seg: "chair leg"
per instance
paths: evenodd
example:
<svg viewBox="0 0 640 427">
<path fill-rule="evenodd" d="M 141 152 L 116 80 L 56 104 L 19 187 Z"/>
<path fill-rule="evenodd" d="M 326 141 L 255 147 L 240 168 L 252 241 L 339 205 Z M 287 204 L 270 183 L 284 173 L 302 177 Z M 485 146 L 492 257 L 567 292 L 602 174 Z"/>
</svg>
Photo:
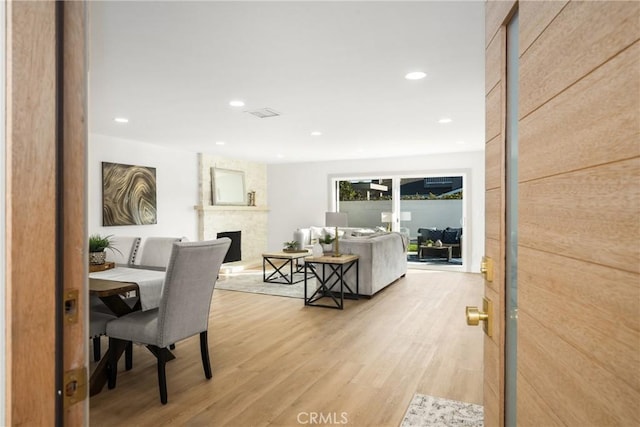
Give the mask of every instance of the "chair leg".
<svg viewBox="0 0 640 427">
<path fill-rule="evenodd" d="M 95 362 L 99 362 L 99 361 L 101 357 L 101 347 L 100 336 L 99 336 L 92 338 L 93 344 L 93 357 Z"/>
<path fill-rule="evenodd" d="M 157 363 L 158 381 L 160 396 L 160 400 L 162 404 L 166 404 L 168 400 L 167 395 L 166 372 L 165 368 L 166 362 L 172 358 L 171 354 L 167 348 L 160 348 L 151 344 L 146 346 L 149 350 L 157 359 Z"/>
<path fill-rule="evenodd" d="M 132 343 L 133 342 L 129 341 L 125 350 L 125 368 L 127 371 L 132 369 L 133 359 L 133 348 Z"/>
<path fill-rule="evenodd" d="M 202 361 L 204 371 L 207 379 L 211 379 L 212 375 L 209 356 L 208 348 L 208 344 L 207 331 L 205 331 L 200 333 L 200 345 Z"/>
<path fill-rule="evenodd" d="M 117 357 L 117 353 L 115 350 L 118 345 L 120 340 L 113 338 L 109 338 L 109 357 L 107 365 L 108 383 L 108 389 L 114 389 L 116 385 L 117 371 L 117 364 L 118 362 Z"/>
</svg>

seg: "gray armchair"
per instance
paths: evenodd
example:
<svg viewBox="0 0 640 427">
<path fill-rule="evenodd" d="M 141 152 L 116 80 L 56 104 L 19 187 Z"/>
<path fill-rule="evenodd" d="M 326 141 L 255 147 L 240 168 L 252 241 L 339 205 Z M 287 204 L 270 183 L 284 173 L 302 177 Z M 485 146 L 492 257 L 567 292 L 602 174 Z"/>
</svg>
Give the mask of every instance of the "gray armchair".
<svg viewBox="0 0 640 427">
<path fill-rule="evenodd" d="M 203 368 L 207 379 L 212 377 L 208 350 L 207 333 L 211 300 L 220 267 L 231 243 L 229 238 L 200 242 L 174 242 L 167 270 L 161 301 L 157 309 L 145 311 L 137 311 L 111 321 L 106 325 L 110 348 L 114 347 L 114 355 L 131 341 L 144 344 L 157 359 L 157 365 L 160 399 L 163 404 L 167 403 L 165 364 L 174 357 L 168 347 L 176 342 L 200 333 L 200 345 Z M 115 388 L 117 373 L 117 360 L 114 356 L 108 365 L 109 380 L 108 385 L 110 389 Z"/>
<path fill-rule="evenodd" d="M 112 236 L 112 247 L 116 250 L 110 250 L 106 251 L 106 260 L 114 262 L 117 264 L 133 264 L 135 260 L 139 247 L 141 239 L 140 237 L 119 236 Z"/>
</svg>

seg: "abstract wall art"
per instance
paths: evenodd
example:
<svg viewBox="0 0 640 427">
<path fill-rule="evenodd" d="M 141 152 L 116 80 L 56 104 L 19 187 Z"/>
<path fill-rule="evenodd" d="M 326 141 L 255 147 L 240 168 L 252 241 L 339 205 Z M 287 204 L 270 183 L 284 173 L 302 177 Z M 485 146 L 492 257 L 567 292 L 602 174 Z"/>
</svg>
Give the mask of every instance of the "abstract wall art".
<svg viewBox="0 0 640 427">
<path fill-rule="evenodd" d="M 157 224 L 156 196 L 156 168 L 150 167 L 102 162 L 103 194 L 103 226 L 136 225 Z"/>
</svg>

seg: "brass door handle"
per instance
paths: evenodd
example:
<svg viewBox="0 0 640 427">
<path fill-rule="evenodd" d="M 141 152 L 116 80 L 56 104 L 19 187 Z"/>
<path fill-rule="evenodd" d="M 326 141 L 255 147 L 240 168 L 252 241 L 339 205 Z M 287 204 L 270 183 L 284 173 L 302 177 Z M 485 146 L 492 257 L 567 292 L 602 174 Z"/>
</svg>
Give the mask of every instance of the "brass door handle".
<svg viewBox="0 0 640 427">
<path fill-rule="evenodd" d="M 480 322 L 484 322 L 483 327 L 484 332 L 490 337 L 492 336 L 493 326 L 492 318 L 493 316 L 493 306 L 492 301 L 485 297 L 483 300 L 483 311 L 479 311 L 478 307 L 472 306 L 467 306 L 465 310 L 467 324 L 471 326 L 477 326 Z"/>
<path fill-rule="evenodd" d="M 493 262 L 492 258 L 484 256 L 483 256 L 481 264 L 480 271 L 484 278 L 486 280 L 489 282 L 493 282 Z"/>
</svg>

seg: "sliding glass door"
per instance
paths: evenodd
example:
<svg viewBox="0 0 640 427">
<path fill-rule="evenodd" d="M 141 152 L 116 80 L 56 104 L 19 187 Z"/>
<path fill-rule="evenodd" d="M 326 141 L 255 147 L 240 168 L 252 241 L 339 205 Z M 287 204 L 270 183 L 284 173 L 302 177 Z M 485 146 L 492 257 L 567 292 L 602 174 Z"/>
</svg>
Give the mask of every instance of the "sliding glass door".
<svg viewBox="0 0 640 427">
<path fill-rule="evenodd" d="M 462 265 L 464 216 L 463 197 L 463 175 L 452 176 L 397 176 L 369 177 L 352 179 L 344 178 L 335 179 L 336 206 L 338 211 L 348 214 L 349 227 L 400 232 L 409 236 L 408 260 L 415 264 L 453 266 Z"/>
</svg>

